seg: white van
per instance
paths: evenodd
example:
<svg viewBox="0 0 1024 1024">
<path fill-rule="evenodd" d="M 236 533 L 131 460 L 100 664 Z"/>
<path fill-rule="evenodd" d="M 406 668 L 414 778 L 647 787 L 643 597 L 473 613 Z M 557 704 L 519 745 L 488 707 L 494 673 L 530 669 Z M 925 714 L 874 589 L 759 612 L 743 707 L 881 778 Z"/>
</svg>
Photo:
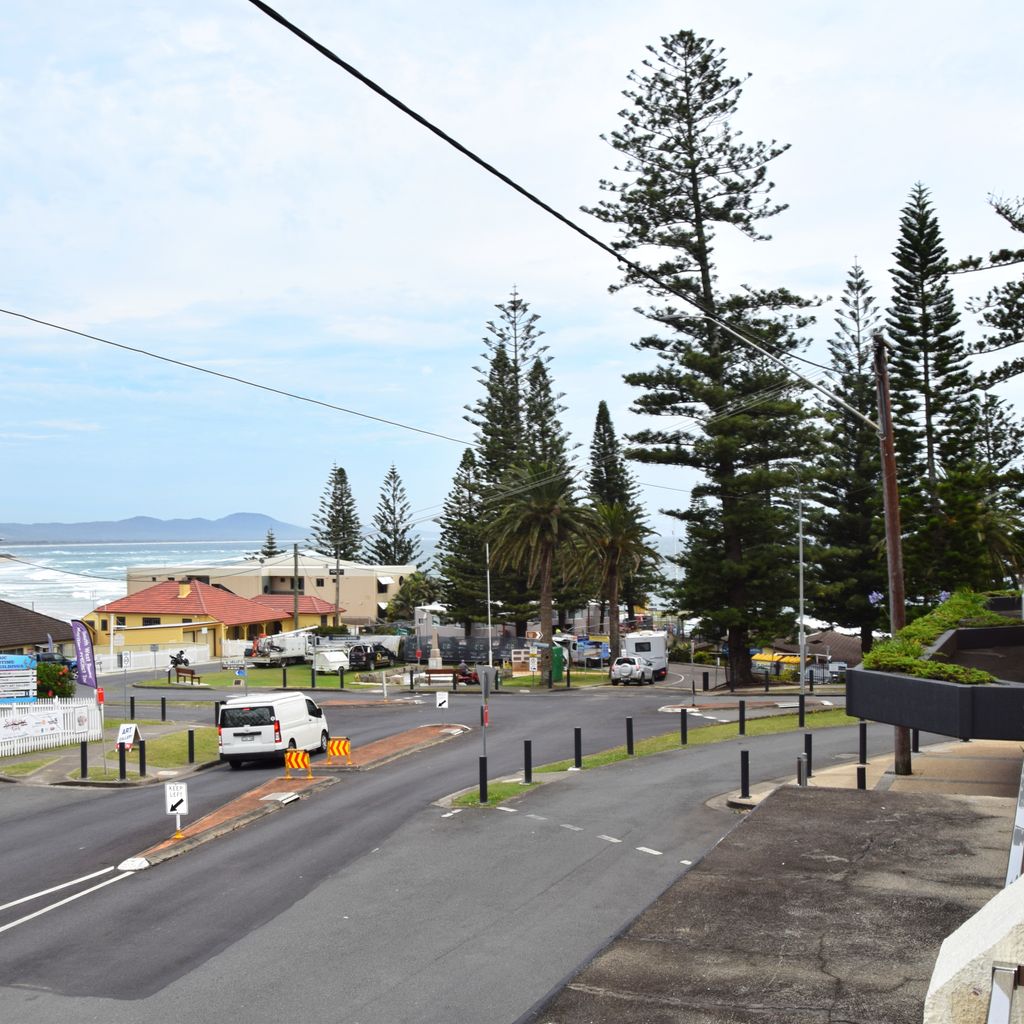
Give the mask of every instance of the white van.
<svg viewBox="0 0 1024 1024">
<path fill-rule="evenodd" d="M 268 759 L 281 756 L 287 748 L 326 752 L 330 732 L 322 709 L 303 692 L 277 693 L 263 697 L 255 695 L 233 698 L 221 704 L 218 726 L 218 743 L 221 761 L 225 761 L 233 768 L 239 768 L 243 761 Z"/>
</svg>

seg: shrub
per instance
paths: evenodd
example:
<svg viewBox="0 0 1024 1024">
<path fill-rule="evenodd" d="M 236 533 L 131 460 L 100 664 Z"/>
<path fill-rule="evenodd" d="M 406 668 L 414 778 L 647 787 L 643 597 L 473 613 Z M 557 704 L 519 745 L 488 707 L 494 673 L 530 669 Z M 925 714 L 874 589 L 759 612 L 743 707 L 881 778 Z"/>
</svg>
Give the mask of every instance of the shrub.
<svg viewBox="0 0 1024 1024">
<path fill-rule="evenodd" d="M 74 677 L 66 666 L 50 663 L 38 663 L 37 668 L 37 697 L 43 698 L 54 697 L 66 698 L 75 696 L 76 688 Z"/>
</svg>

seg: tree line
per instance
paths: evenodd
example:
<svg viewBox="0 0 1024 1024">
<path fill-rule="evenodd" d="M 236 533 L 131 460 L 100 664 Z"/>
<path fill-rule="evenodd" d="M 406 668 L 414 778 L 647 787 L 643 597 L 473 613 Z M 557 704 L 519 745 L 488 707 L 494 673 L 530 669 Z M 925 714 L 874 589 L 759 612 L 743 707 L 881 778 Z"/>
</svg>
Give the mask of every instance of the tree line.
<svg viewBox="0 0 1024 1024">
<path fill-rule="evenodd" d="M 729 74 L 722 48 L 686 30 L 662 39 L 630 79 L 618 127 L 605 137 L 620 159 L 614 175 L 599 183 L 606 197 L 585 211 L 615 229 L 625 269 L 612 288 L 640 288 L 648 294 L 647 329 L 633 344 L 651 363 L 624 377 L 635 390 L 632 409 L 652 423 L 619 442 L 605 402 L 598 404 L 586 478 L 575 472 L 576 451 L 561 422 L 563 407 L 538 317 L 515 289 L 486 325 L 477 399 L 464 409 L 474 440 L 461 459 L 440 517 L 441 537 L 433 568 L 410 582 L 417 603 L 438 598 L 466 629 L 487 619 L 486 574 L 492 567 L 492 607 L 521 634 L 535 617 L 549 640 L 554 623 L 592 599 L 605 602 L 613 652 L 618 650 L 619 607 L 631 615 L 655 595 L 727 648 L 733 679 L 750 680 L 750 649 L 792 631 L 797 600 L 797 534 L 807 534 L 808 614 L 860 632 L 865 648 L 887 624 L 885 558 L 877 432 L 848 407 L 873 420 L 878 416 L 872 361 L 873 336 L 881 333 L 887 343 L 902 507 L 905 573 L 911 616 L 957 588 L 1002 586 L 1020 579 L 1024 546 L 1020 419 L 994 389 L 1024 373 L 1024 358 L 1012 352 L 1024 339 L 1024 279 L 1011 279 L 958 310 L 950 281 L 957 275 L 1024 263 L 1024 250 L 1008 249 L 950 260 L 928 188 L 913 184 L 896 231 L 889 306 L 880 307 L 861 266 L 852 263 L 835 313 L 827 366 L 801 356 L 824 301 L 784 287 L 727 286 L 731 270 L 720 261 L 718 239 L 735 231 L 753 243 L 769 242 L 768 222 L 788 208 L 775 200 L 769 169 L 789 146 L 748 140 L 732 127 L 746 80 Z M 335 466 L 315 520 L 313 546 L 324 554 L 394 565 L 417 560 L 405 492 L 393 465 L 385 480 L 371 540 L 363 544 L 344 470 Z M 685 467 L 698 475 L 686 506 L 659 510 L 685 528 L 677 581 L 666 578 L 629 462 Z M 997 223 L 1024 233 L 1024 203 L 990 196 Z M 808 378 L 843 396 L 847 407 L 828 402 L 807 385 Z M 982 373 L 972 357 L 999 352 L 1002 361 Z M 800 368 L 801 378 L 787 373 L 778 361 Z M 975 318 L 969 339 L 963 313 Z"/>
</svg>

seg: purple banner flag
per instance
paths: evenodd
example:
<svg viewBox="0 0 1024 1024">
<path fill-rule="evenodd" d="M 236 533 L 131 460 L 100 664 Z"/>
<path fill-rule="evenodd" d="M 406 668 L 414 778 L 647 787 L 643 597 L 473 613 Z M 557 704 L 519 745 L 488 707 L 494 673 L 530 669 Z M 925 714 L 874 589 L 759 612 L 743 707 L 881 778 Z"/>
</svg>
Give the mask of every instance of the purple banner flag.
<svg viewBox="0 0 1024 1024">
<path fill-rule="evenodd" d="M 77 683 L 96 689 L 97 683 L 93 645 L 90 633 L 87 626 L 81 620 L 72 620 L 71 624 L 77 661 Z"/>
</svg>

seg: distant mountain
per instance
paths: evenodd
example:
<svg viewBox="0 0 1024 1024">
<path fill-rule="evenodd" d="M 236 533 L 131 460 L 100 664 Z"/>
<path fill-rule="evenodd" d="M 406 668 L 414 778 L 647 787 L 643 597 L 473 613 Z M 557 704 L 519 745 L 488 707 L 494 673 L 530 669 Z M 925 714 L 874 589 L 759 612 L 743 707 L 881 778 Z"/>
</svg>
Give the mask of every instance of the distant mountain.
<svg viewBox="0 0 1024 1024">
<path fill-rule="evenodd" d="M 236 513 L 214 520 L 201 518 L 164 520 L 142 516 L 122 520 L 73 523 L 38 523 L 34 524 L 0 523 L 0 542 L 12 544 L 21 543 L 53 543 L 143 541 L 263 541 L 268 530 L 273 530 L 277 543 L 304 540 L 309 534 L 309 528 L 280 521 L 259 513 Z"/>
</svg>

